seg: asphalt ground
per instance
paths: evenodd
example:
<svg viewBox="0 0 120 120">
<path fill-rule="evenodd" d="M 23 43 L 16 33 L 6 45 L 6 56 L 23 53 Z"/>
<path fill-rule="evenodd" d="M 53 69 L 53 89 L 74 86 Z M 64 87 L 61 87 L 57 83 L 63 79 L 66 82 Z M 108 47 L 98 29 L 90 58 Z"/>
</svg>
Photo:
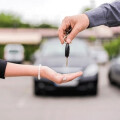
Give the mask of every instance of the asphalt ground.
<svg viewBox="0 0 120 120">
<path fill-rule="evenodd" d="M 109 66 L 109 64 L 108 64 L 104 66 L 100 66 L 99 85 L 99 92 L 97 96 L 45 96 L 40 97 L 42 96 L 37 97 L 33 95 L 33 82 L 32 77 L 15 77 L 7 78 L 4 80 L 0 79 L 0 120 L 120 120 L 120 88 L 119 88 L 115 86 L 111 86 L 108 81 L 107 74 Z"/>
</svg>

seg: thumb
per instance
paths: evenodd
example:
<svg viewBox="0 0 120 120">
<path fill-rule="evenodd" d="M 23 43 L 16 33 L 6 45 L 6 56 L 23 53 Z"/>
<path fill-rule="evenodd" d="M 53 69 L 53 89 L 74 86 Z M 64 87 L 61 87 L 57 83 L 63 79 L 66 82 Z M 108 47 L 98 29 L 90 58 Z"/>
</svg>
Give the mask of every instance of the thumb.
<svg viewBox="0 0 120 120">
<path fill-rule="evenodd" d="M 76 25 L 72 30 L 70 34 L 68 35 L 66 41 L 67 43 L 71 43 L 72 41 L 80 31 L 80 27 L 79 29 Z"/>
</svg>

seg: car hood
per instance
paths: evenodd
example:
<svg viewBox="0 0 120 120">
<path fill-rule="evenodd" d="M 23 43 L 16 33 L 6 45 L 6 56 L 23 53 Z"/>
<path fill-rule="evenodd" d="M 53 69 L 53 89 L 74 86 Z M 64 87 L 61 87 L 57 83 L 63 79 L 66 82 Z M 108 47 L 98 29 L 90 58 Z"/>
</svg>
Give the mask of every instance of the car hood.
<svg viewBox="0 0 120 120">
<path fill-rule="evenodd" d="M 36 65 L 41 64 L 44 66 L 47 66 L 52 68 L 56 70 L 57 71 L 59 71 L 61 68 L 63 72 L 63 68 L 66 72 L 66 59 L 65 57 L 55 56 L 56 57 L 52 56 L 53 57 L 49 56 L 51 57 L 45 57 L 41 56 L 40 58 L 35 61 L 35 63 Z M 74 70 L 74 72 L 79 70 L 77 69 L 82 69 L 82 70 L 86 68 L 86 66 L 88 66 L 90 64 L 95 63 L 94 61 L 91 57 L 83 56 L 85 57 L 80 56 L 82 57 L 71 56 L 73 57 L 69 57 L 68 60 L 68 67 L 70 71 L 70 69 Z"/>
</svg>

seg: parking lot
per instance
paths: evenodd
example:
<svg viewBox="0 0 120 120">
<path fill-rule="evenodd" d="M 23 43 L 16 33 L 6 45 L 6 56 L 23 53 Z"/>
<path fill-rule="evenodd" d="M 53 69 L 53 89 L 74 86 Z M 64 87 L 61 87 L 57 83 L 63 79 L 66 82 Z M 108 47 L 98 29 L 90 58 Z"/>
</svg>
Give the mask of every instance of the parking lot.
<svg viewBox="0 0 120 120">
<path fill-rule="evenodd" d="M 5 80 L 0 80 L 0 120 L 81 120 L 120 120 L 120 89 L 116 87 L 110 85 L 108 81 L 107 74 L 109 66 L 109 62 L 108 64 L 104 66 L 100 66 L 99 87 L 99 94 L 96 96 L 63 96 L 65 97 L 60 96 L 56 97 L 52 96 L 37 97 L 33 95 L 33 84 L 32 77 L 22 77 L 14 78 L 16 77 L 8 78 Z"/>
</svg>

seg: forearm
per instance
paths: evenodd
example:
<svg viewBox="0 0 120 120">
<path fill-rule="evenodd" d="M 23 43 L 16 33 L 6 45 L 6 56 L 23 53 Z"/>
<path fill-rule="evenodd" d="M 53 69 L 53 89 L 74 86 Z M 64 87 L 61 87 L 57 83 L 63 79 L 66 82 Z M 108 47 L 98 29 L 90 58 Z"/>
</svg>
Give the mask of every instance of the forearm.
<svg viewBox="0 0 120 120">
<path fill-rule="evenodd" d="M 0 60 L 0 78 L 10 77 L 21 76 L 33 76 L 37 77 L 38 75 L 39 69 L 38 71 L 39 67 L 38 66 L 28 65 L 23 65 L 11 63 L 7 62 L 3 60 Z M 78 72 L 69 74 L 60 74 L 56 72 L 50 68 L 46 66 L 41 66 L 40 69 L 40 77 L 46 78 L 52 81 L 58 83 L 56 84 L 60 84 L 63 83 L 68 82 L 82 75 L 82 72 Z"/>
<path fill-rule="evenodd" d="M 23 76 L 36 76 L 37 78 L 38 74 L 38 66 L 30 65 L 24 65 L 11 63 L 4 61 L 6 60 L 1 60 L 0 58 L 0 78 L 4 79 L 6 77 Z M 44 76 L 43 72 L 44 66 L 41 66 L 41 69 L 40 72 L 42 78 Z"/>
<path fill-rule="evenodd" d="M 92 27 L 98 26 L 101 25 L 105 25 L 110 27 L 119 26 L 120 24 L 120 1 L 115 1 L 117 2 L 114 2 L 110 4 L 104 4 L 99 7 L 92 10 L 86 12 L 85 14 L 88 16 L 89 20 L 89 28 Z"/>
<path fill-rule="evenodd" d="M 37 76 L 38 74 L 38 66 L 28 65 L 23 65 L 11 63 L 8 62 L 6 68 L 5 73 L 5 77 L 19 76 Z"/>
</svg>

